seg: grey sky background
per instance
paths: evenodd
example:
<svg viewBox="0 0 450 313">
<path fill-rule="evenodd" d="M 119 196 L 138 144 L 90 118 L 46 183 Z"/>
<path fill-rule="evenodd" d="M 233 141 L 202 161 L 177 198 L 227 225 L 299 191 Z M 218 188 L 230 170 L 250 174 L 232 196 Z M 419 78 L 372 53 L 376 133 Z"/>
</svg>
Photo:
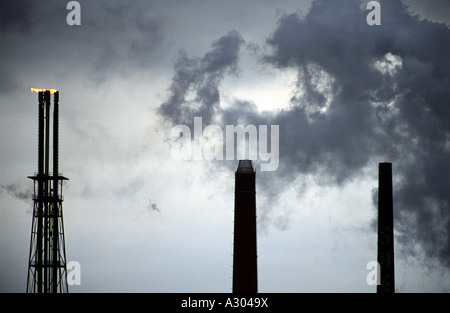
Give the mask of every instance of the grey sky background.
<svg viewBox="0 0 450 313">
<path fill-rule="evenodd" d="M 37 95 L 29 87 L 60 89 L 60 171 L 70 179 L 64 186 L 64 213 L 67 259 L 81 264 L 81 286 L 69 286 L 70 292 L 231 292 L 232 245 L 235 161 L 176 161 L 171 158 L 170 128 L 178 124 L 192 125 L 194 116 L 202 116 L 204 125 L 280 125 L 280 166 L 275 172 L 257 172 L 258 250 L 259 292 L 375 292 L 376 288 L 366 284 L 367 263 L 376 259 L 376 195 L 378 162 L 393 162 L 397 292 L 448 292 L 450 285 L 450 194 L 449 190 L 450 114 L 448 103 L 450 96 L 450 6 L 448 1 L 381 1 L 381 26 L 367 26 L 365 2 L 355 1 L 81 1 L 81 26 L 66 25 L 66 1 L 20 1 L 5 1 L 0 8 L 0 174 L 0 292 L 25 292 L 32 216 L 32 181 L 26 178 L 37 170 Z"/>
</svg>

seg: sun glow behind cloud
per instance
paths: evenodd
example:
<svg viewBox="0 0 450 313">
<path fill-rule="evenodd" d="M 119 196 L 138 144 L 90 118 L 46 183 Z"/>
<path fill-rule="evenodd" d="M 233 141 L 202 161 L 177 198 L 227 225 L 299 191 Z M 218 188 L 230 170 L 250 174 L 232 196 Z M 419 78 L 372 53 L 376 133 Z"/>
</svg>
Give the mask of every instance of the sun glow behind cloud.
<svg viewBox="0 0 450 313">
<path fill-rule="evenodd" d="M 293 69 L 284 70 L 270 69 L 271 70 L 252 67 L 242 72 L 238 77 L 227 77 L 222 87 L 221 102 L 221 106 L 226 106 L 237 100 L 244 101 L 248 101 L 255 105 L 259 112 L 266 111 L 271 111 L 275 112 L 287 108 L 291 105 L 291 99 L 294 95 L 298 75 L 297 70 Z"/>
</svg>

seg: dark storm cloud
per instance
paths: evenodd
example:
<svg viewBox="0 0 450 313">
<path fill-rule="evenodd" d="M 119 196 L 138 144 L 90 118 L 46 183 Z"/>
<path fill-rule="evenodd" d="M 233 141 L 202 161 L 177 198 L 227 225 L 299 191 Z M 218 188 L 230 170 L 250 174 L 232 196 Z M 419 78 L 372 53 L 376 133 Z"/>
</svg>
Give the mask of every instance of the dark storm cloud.
<svg viewBox="0 0 450 313">
<path fill-rule="evenodd" d="M 150 68 L 154 63 L 154 56 L 164 38 L 164 18 L 152 13 L 152 6 L 144 1 L 125 2 L 121 1 L 102 1 L 98 3 L 87 2 L 83 9 L 86 14 L 83 19 L 86 27 L 83 34 L 71 34 L 95 53 L 89 54 L 93 66 L 93 79 L 99 82 L 105 81 L 112 74 L 131 75 L 136 71 Z M 85 36 L 92 33 L 94 37 Z"/>
<path fill-rule="evenodd" d="M 66 21 L 67 14 L 71 11 L 66 9 L 67 2 L 54 0 L 39 2 L 17 1 L 7 1 L 0 6 L 0 38 L 2 45 L 0 52 L 0 67 L 2 74 L 0 81 L 0 91 L 5 92 L 17 87 L 30 87 L 25 80 L 37 72 L 48 73 L 44 78 L 50 78 L 48 68 L 57 69 L 60 79 L 64 79 L 64 75 L 80 75 L 88 82 L 103 83 L 110 77 L 118 75 L 127 76 L 151 66 L 156 52 L 164 38 L 164 18 L 154 13 L 151 6 L 144 1 L 125 2 L 121 1 L 79 1 L 81 9 L 81 26 L 69 26 Z"/>
<path fill-rule="evenodd" d="M 29 31 L 31 24 L 31 15 L 29 9 L 32 1 L 3 1 L 0 7 L 0 31 L 6 31 L 13 30 L 21 32 Z"/>
<path fill-rule="evenodd" d="M 241 100 L 226 108 L 221 108 L 219 83 L 228 70 L 234 67 L 238 59 L 237 50 L 243 40 L 235 32 L 222 37 L 202 59 L 180 57 L 175 66 L 175 74 L 170 87 L 170 98 L 159 107 L 162 115 L 175 123 L 191 125 L 193 116 L 201 116 L 209 122 L 213 117 L 222 118 L 223 124 L 280 124 L 280 162 L 276 178 L 269 172 L 258 175 L 271 175 L 270 182 L 262 183 L 263 192 L 272 195 L 284 184 L 305 175 L 313 175 L 319 183 L 340 185 L 356 177 L 370 164 L 385 161 L 393 162 L 393 169 L 397 182 L 394 190 L 396 231 L 405 253 L 412 254 L 417 252 L 414 247 L 420 246 L 429 257 L 434 257 L 450 267 L 450 188 L 448 175 L 450 171 L 449 155 L 450 151 L 450 29 L 443 24 L 433 23 L 411 15 L 400 1 L 381 1 L 381 26 L 369 26 L 366 22 L 367 12 L 359 1 L 337 0 L 333 1 L 315 1 L 304 19 L 295 14 L 284 15 L 267 42 L 274 52 L 264 57 L 266 64 L 281 69 L 294 68 L 298 73 L 298 80 L 290 108 L 273 114 L 258 113 L 249 101 Z M 195 95 L 188 101 L 188 93 Z M 230 45 L 227 50 L 221 43 Z"/>
<path fill-rule="evenodd" d="M 450 14 L 449 16 L 450 8 L 450 2 L 447 0 L 430 0 L 426 1 L 418 0 L 404 0 L 404 3 L 409 6 L 409 10 L 414 14 L 418 15 L 422 18 L 428 19 L 432 21 L 443 22 L 450 26 Z"/>
</svg>

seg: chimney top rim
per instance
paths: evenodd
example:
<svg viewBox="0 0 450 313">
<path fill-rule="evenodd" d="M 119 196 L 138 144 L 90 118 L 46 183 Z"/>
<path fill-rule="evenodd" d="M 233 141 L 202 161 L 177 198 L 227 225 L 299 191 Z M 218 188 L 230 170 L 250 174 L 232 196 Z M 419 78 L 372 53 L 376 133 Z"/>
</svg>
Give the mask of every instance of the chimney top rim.
<svg viewBox="0 0 450 313">
<path fill-rule="evenodd" d="M 253 173 L 255 172 L 253 166 L 253 164 L 251 160 L 239 160 L 239 164 L 238 167 L 237 172 L 249 172 Z"/>
</svg>

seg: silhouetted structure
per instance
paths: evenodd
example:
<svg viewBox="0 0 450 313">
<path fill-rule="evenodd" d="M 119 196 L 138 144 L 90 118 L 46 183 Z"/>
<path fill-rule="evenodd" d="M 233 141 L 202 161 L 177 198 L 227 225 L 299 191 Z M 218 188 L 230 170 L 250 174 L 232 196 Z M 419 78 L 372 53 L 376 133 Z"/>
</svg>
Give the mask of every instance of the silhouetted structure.
<svg viewBox="0 0 450 313">
<path fill-rule="evenodd" d="M 38 95 L 38 172 L 33 176 L 27 176 L 34 181 L 34 192 L 33 199 L 34 203 L 27 283 L 27 292 L 34 293 L 47 293 L 68 292 L 64 233 L 62 204 L 63 200 L 62 191 L 63 181 L 68 179 L 58 174 L 58 166 L 59 98 L 59 92 L 55 90 L 40 90 Z M 50 172 L 50 92 L 54 93 L 53 130 L 53 165 L 53 173 Z"/>
<path fill-rule="evenodd" d="M 379 285 L 377 285 L 377 293 L 395 293 L 394 250 L 393 219 L 393 198 L 392 175 L 392 163 L 379 163 L 379 178 L 378 201 L 378 262 L 380 266 L 380 270 Z"/>
<path fill-rule="evenodd" d="M 234 222 L 234 240 L 233 263 L 233 293 L 257 293 L 257 238 L 256 215 L 255 182 L 255 173 L 251 160 L 240 160 L 235 176 L 235 199 Z"/>
</svg>

